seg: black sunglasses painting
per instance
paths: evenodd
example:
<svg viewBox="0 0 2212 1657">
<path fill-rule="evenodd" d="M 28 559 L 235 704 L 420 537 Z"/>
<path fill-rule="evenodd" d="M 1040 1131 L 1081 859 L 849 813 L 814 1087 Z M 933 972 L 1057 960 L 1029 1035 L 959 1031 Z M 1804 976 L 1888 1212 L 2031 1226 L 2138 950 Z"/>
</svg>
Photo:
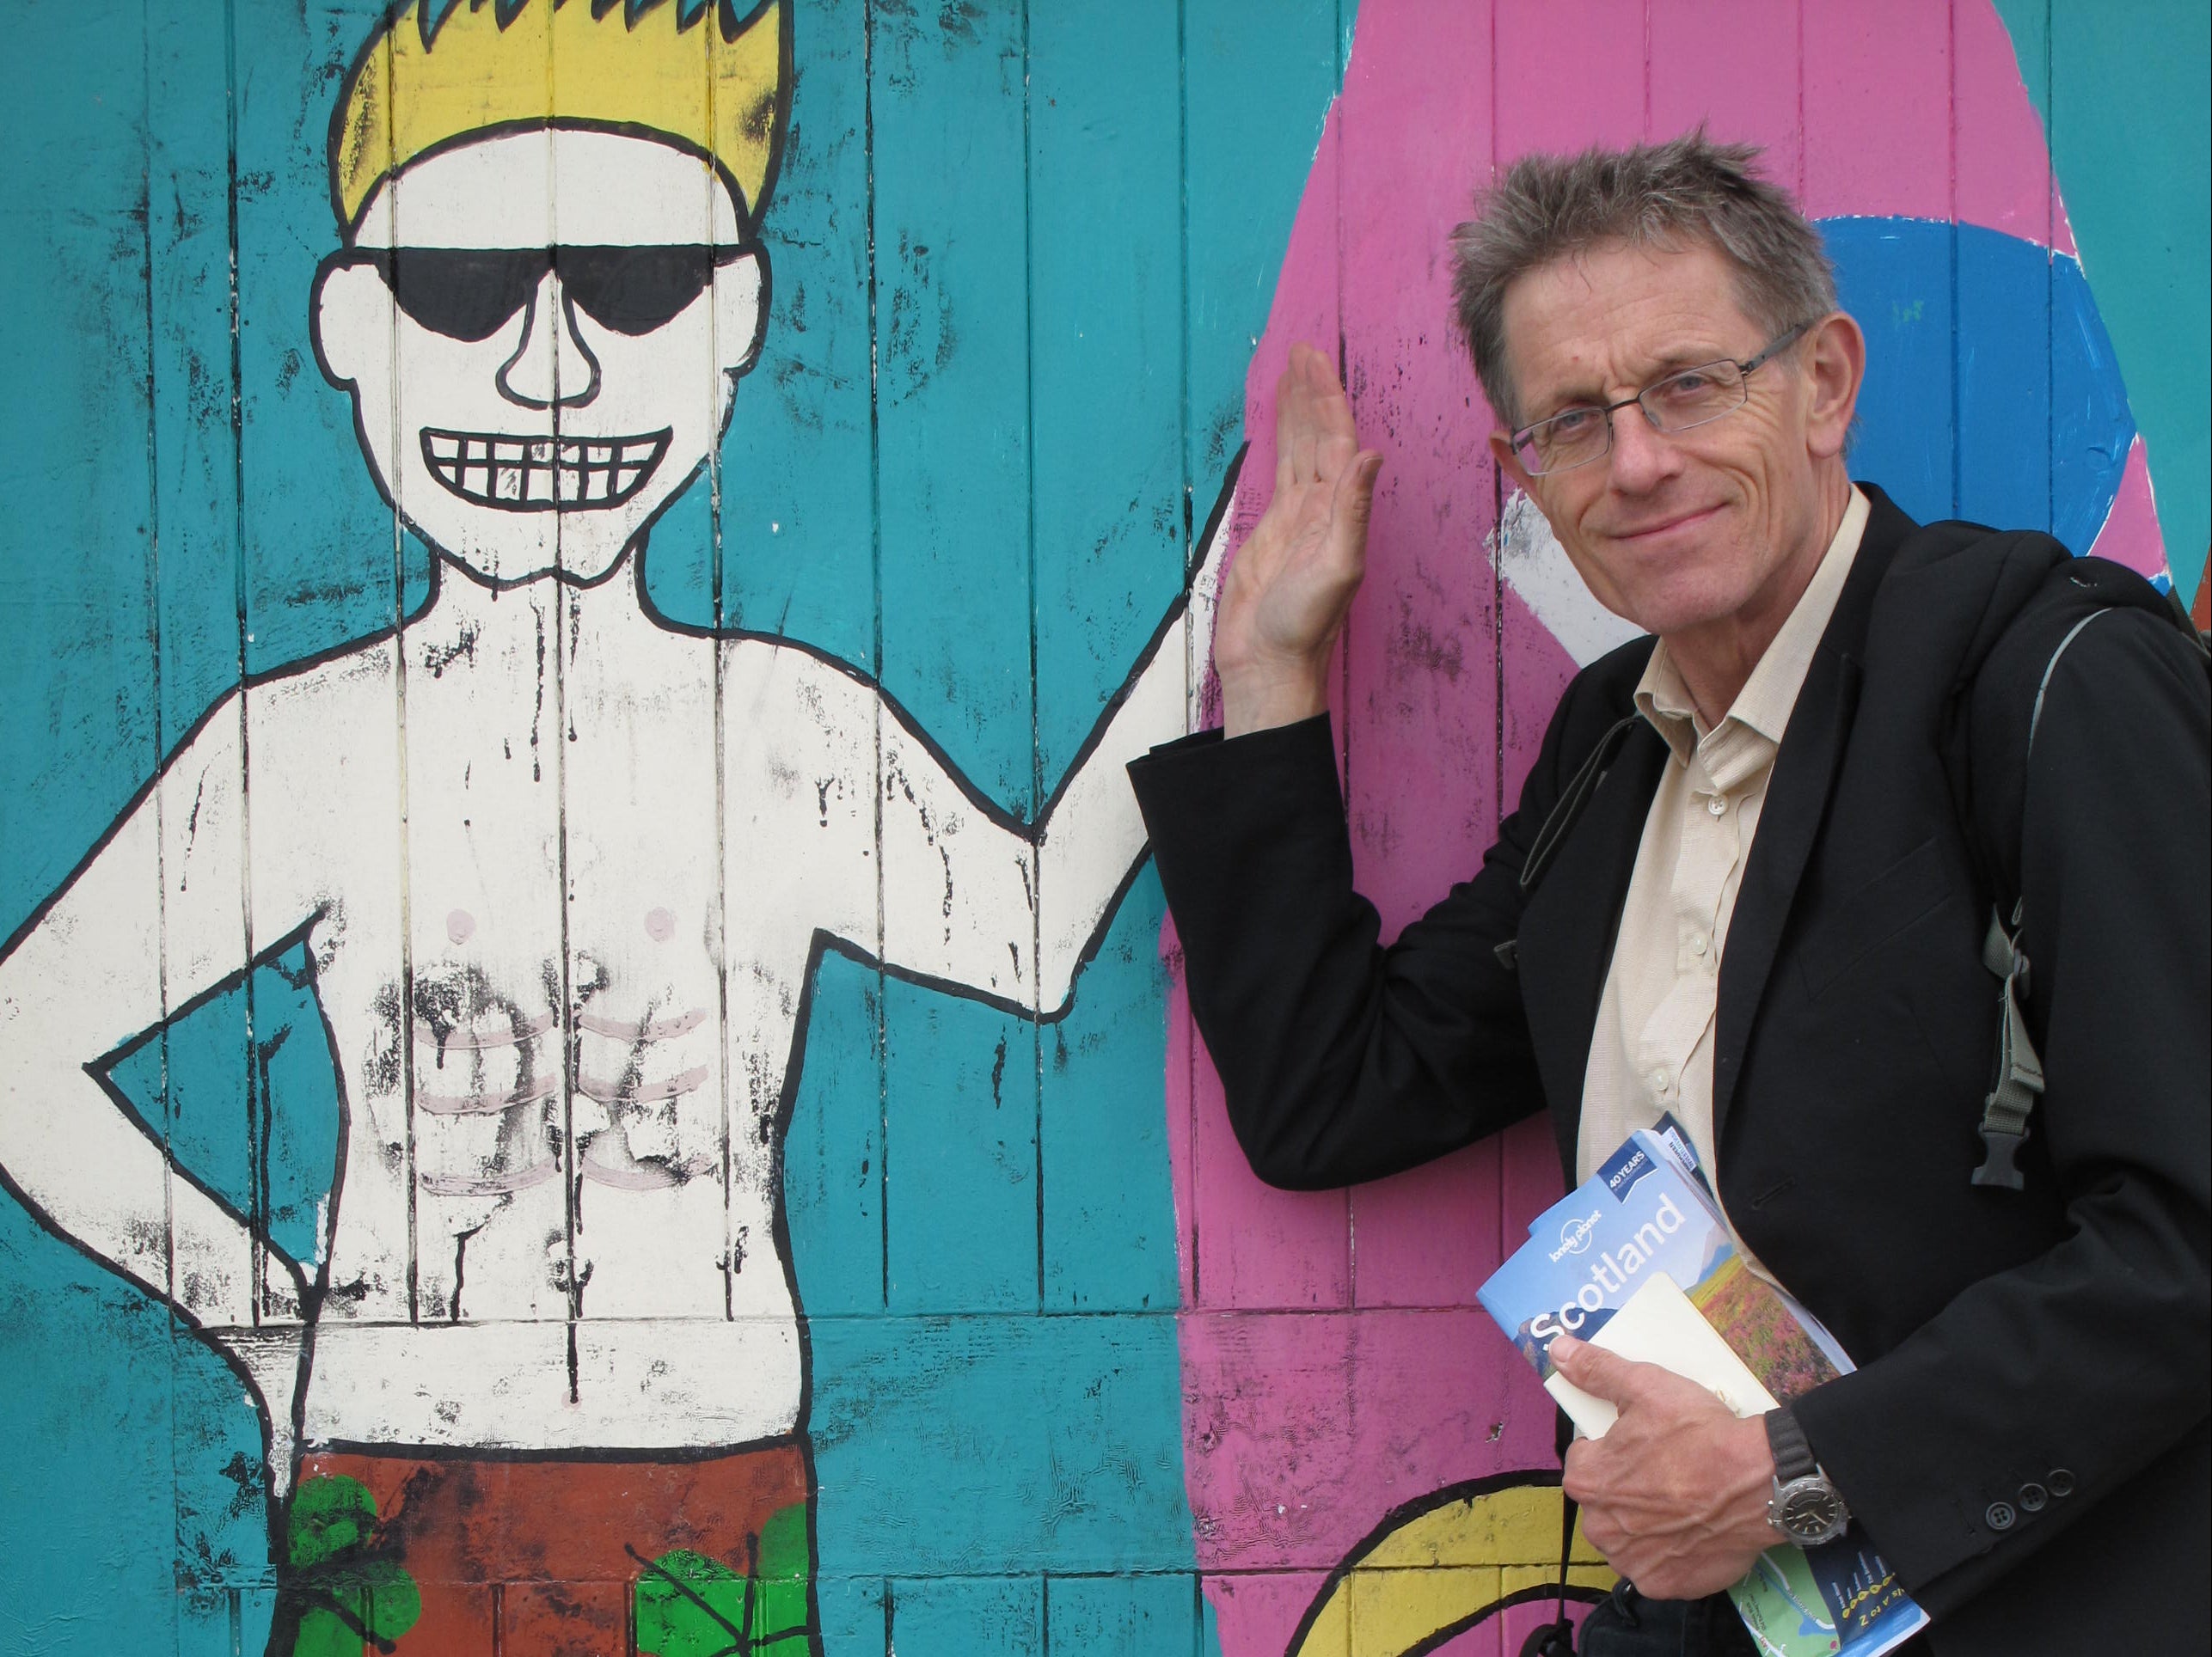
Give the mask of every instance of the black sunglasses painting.
<svg viewBox="0 0 2212 1657">
<path fill-rule="evenodd" d="M 526 249 L 361 248 L 345 256 L 346 263 L 370 263 L 377 268 L 402 311 L 426 329 L 463 341 L 482 341 L 506 323 L 530 299 L 548 270 L 557 272 L 567 297 L 600 325 L 627 335 L 640 336 L 664 326 L 694 302 L 709 284 L 714 270 L 747 256 L 751 248 L 679 244 L 648 246 L 562 246 Z"/>
</svg>

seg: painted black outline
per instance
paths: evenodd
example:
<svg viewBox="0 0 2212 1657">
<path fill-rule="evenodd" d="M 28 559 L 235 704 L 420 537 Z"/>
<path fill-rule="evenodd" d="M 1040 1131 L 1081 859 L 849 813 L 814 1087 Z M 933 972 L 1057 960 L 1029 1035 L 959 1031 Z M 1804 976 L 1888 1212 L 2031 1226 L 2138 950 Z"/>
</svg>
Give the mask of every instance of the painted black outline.
<svg viewBox="0 0 2212 1657">
<path fill-rule="evenodd" d="M 643 526 L 604 574 L 584 582 L 555 570 L 530 578 L 580 588 L 599 585 L 630 566 L 640 608 L 654 624 L 672 633 L 713 641 L 757 643 L 803 654 L 866 688 L 942 771 L 965 800 L 994 825 L 1034 844 L 1068 787 L 1098 747 L 1128 694 L 1189 608 L 1192 584 L 1233 502 L 1248 443 L 1232 456 L 1204 530 L 1186 556 L 1183 590 L 1168 606 L 1151 636 L 1032 818 L 1025 820 L 985 796 L 942 747 L 886 688 L 860 668 L 818 646 L 777 634 L 750 629 L 717 629 L 677 621 L 653 605 L 646 585 L 650 525 L 692 486 L 706 460 Z M 805 1437 L 810 1429 L 813 1372 L 809 1321 L 799 1290 L 788 1229 L 787 1205 L 781 1200 L 788 1131 L 800 1082 L 821 957 L 832 951 L 885 977 L 983 1006 L 1040 1026 L 1062 1021 L 1072 1009 L 1076 981 L 1099 951 L 1122 904 L 1149 859 L 1141 851 L 1102 906 L 1100 919 L 1069 965 L 1068 994 L 1051 1010 L 882 962 L 865 945 L 818 927 L 811 940 L 785 1063 L 783 1089 L 772 1117 L 773 1233 L 796 1315 L 801 1373 L 800 1397 L 793 1431 Z M 316 671 L 331 662 L 393 643 L 435 607 L 448 566 L 475 580 L 477 574 L 434 547 L 425 602 L 399 622 L 261 672 L 246 674 L 188 725 L 146 781 L 135 790 L 81 859 L 0 945 L 0 963 L 9 959 L 142 808 L 207 726 L 249 692 Z M 112 1101 L 160 1146 L 141 1116 L 94 1066 L 109 1063 L 144 1044 L 177 1019 L 241 982 L 252 970 L 296 943 L 304 945 L 328 910 L 319 906 L 271 946 L 86 1067 Z M 339 1146 L 328 1215 L 325 1259 L 308 1292 L 316 1296 L 312 1309 L 303 1300 L 302 1367 L 291 1409 L 295 1467 L 306 1449 L 303 1429 L 306 1389 L 329 1267 L 328 1237 L 335 1234 L 352 1114 L 341 1064 L 334 1069 L 340 1112 Z M 690 1459 L 732 1452 L 730 1446 L 716 1446 L 691 1455 L 659 1446 L 645 1451 L 595 1447 L 600 1453 L 579 1456 L 575 1450 L 534 1450 L 513 1452 L 518 1459 Z M 46 1230 L 115 1275 L 114 1265 L 65 1232 L 0 1166 L 0 1185 Z M 497 1458 L 500 1452 L 478 1447 L 380 1446 L 375 1449 L 404 1448 L 427 1459 L 446 1455 Z M 246 1225 L 234 1207 L 176 1164 L 162 1145 L 163 1158 L 174 1171 Z M 230 1354 L 215 1348 L 247 1384 L 267 1434 L 270 1422 L 252 1379 Z M 319 994 L 314 997 L 326 1038 L 336 1052 L 335 1037 Z M 199 1325 L 164 1297 L 156 1297 L 195 1330 Z M 311 982 L 315 969 L 312 948 L 306 950 Z M 359 434 L 358 400 L 355 404 L 357 437 Z"/>
<path fill-rule="evenodd" d="M 512 131 L 563 128 L 604 131 L 659 141 L 708 162 L 731 194 L 748 236 L 757 231 L 780 177 L 781 159 L 788 140 L 794 73 L 794 21 L 790 0 L 760 0 L 741 17 L 732 0 L 708 0 L 687 24 L 679 1 L 672 21 L 679 35 L 707 21 L 711 9 L 725 46 L 759 22 L 769 9 L 778 9 L 779 52 L 776 90 L 769 138 L 769 157 L 757 200 L 751 200 L 720 161 L 697 144 L 643 122 L 593 122 L 530 119 L 485 124 L 438 142 L 410 156 L 391 173 L 403 172 L 419 162 L 464 144 Z M 481 0 L 448 0 L 446 9 L 433 22 L 428 0 L 393 0 L 350 63 L 334 103 L 324 147 L 328 206 L 345 241 L 350 245 L 377 189 L 373 180 L 359 213 L 347 214 L 328 159 L 342 152 L 346 137 L 346 115 L 362 74 L 392 32 L 404 26 L 409 12 L 416 13 L 418 36 L 425 52 L 434 50 L 434 40 L 459 3 L 481 4 Z M 557 8 L 571 0 L 501 0 L 495 26 L 503 32 L 529 3 L 545 3 Z M 631 31 L 664 0 L 646 0 L 645 9 L 629 0 L 624 27 Z M 596 21 L 613 5 L 591 0 Z"/>
<path fill-rule="evenodd" d="M 450 492 L 472 505 L 486 505 L 510 512 L 535 514 L 559 511 L 567 504 L 555 498 L 542 501 L 493 497 L 481 500 L 463 492 L 457 484 L 448 482 L 438 470 L 440 458 L 431 452 L 432 437 L 450 437 L 464 443 L 477 434 L 466 434 L 421 427 L 417 429 L 420 453 L 433 477 Z M 646 440 L 653 443 L 654 452 L 628 490 L 601 502 L 576 503 L 585 510 L 604 510 L 624 504 L 644 489 L 658 468 L 672 439 L 672 428 L 664 427 L 657 433 L 644 434 Z M 549 440 L 533 437 L 524 440 L 533 443 L 547 441 L 563 445 L 572 442 L 583 448 L 596 439 L 556 437 Z M 446 462 L 464 471 L 473 463 L 464 456 Z M 612 439 L 610 445 L 618 449 L 637 442 L 637 438 Z M 506 462 L 487 459 L 487 467 L 494 470 Z M 557 469 L 562 462 L 557 455 L 553 463 Z M 493 441 L 507 440 L 501 433 Z"/>
<path fill-rule="evenodd" d="M 780 69 L 769 160 L 757 204 L 751 204 L 720 162 L 698 147 L 644 124 L 532 120 L 475 128 L 410 157 L 407 164 L 505 131 L 597 130 L 657 141 L 708 160 L 738 207 L 748 255 L 757 259 L 762 283 L 753 337 L 744 359 L 726 370 L 732 388 L 712 449 L 636 530 L 605 572 L 585 579 L 556 567 L 512 578 L 489 578 L 441 550 L 391 495 L 369 448 L 352 382 L 333 371 L 315 320 L 329 270 L 358 261 L 355 233 L 332 188 L 332 207 L 344 241 L 319 263 L 309 289 L 309 338 L 319 370 L 352 404 L 356 438 L 379 495 L 432 552 L 424 600 L 391 624 L 260 672 L 244 672 L 188 725 L 76 864 L 0 944 L 0 964 L 8 961 L 135 816 L 209 725 L 236 701 L 242 715 L 247 694 L 389 644 L 399 671 L 405 632 L 436 607 L 448 568 L 494 591 L 542 579 L 582 590 L 614 579 L 628 562 L 640 612 L 665 632 L 714 641 L 761 643 L 806 655 L 867 688 L 984 819 L 1034 845 L 1069 786 L 1096 750 L 1131 691 L 1190 608 L 1193 585 L 1233 502 L 1248 443 L 1232 455 L 1204 529 L 1186 551 L 1182 587 L 1032 818 L 1023 819 L 988 797 L 879 680 L 824 648 L 764 630 L 702 627 L 673 620 L 652 602 L 645 578 L 651 529 L 711 466 L 735 412 L 737 382 L 760 361 L 773 306 L 772 263 L 752 230 L 774 189 L 788 132 L 794 34 L 787 0 L 762 0 L 741 20 L 728 0 L 712 0 L 726 40 L 779 9 Z M 795 1440 L 805 1458 L 811 1546 L 818 1495 L 810 1421 L 814 1376 L 810 1320 L 799 1290 L 783 1189 L 788 1132 L 801 1079 L 822 957 L 833 951 L 885 977 L 984 1006 L 1042 1027 L 1068 1016 L 1080 980 L 1149 858 L 1142 849 L 1102 906 L 1100 919 L 1069 965 L 1068 993 L 1052 1010 L 881 962 L 864 945 L 818 928 L 811 939 L 772 1128 L 772 1230 L 793 1305 L 800 1368 L 800 1394 L 791 1432 L 732 1446 L 525 1449 L 318 1440 L 312 1450 L 443 1459 L 670 1463 L 711 1460 Z M 333 1066 L 339 1122 L 321 1266 L 301 1292 L 300 1356 L 290 1414 L 293 1450 L 289 1489 L 265 1493 L 272 1560 L 283 1557 L 282 1525 L 310 1447 L 303 1436 L 304 1412 L 346 1174 L 352 1116 L 342 1062 Z M 309 938 L 328 911 L 320 905 L 272 945 L 84 1067 L 113 1104 L 160 1149 L 166 1165 L 254 1234 L 250 1220 L 181 1165 L 108 1077 L 107 1068 L 295 945 L 303 945 L 310 990 L 318 972 Z M 327 147 L 335 152 L 355 81 L 387 30 L 399 25 L 420 0 L 397 0 L 354 60 L 333 107 Z M 241 1360 L 199 1332 L 204 1328 L 165 1293 L 149 1296 L 206 1342 L 240 1379 L 268 1445 L 273 1438 L 267 1403 Z M 61 1228 L 0 1165 L 0 1183 L 38 1226 L 114 1276 L 116 1266 Z M 311 996 L 330 1052 L 339 1050 L 319 990 Z M 813 1574 L 809 1574 L 810 1619 L 820 1627 Z M 299 1266 L 264 1238 L 262 1243 L 296 1269 Z"/>
<path fill-rule="evenodd" d="M 757 643 L 804 655 L 866 688 L 941 769 L 965 801 L 995 826 L 1034 843 L 1069 786 L 1101 743 L 1126 697 L 1189 609 L 1192 584 L 1233 501 L 1248 444 L 1232 456 L 1204 529 L 1186 560 L 1183 591 L 1175 598 L 1033 817 L 1025 820 L 984 795 L 941 745 L 880 682 L 855 665 L 812 644 L 761 630 L 712 628 L 675 621 L 653 602 L 646 585 L 649 519 L 605 574 L 585 583 L 552 571 L 534 578 L 580 588 L 602 584 L 631 565 L 640 608 L 655 625 L 675 634 L 720 643 Z M 245 674 L 187 726 L 145 782 L 134 790 L 82 857 L 0 945 L 0 964 L 9 959 L 137 814 L 210 724 L 248 694 L 392 642 L 435 607 L 448 566 L 473 579 L 474 572 L 434 547 L 426 598 L 420 607 L 395 624 L 260 672 Z M 1072 1008 L 1075 981 L 1094 957 L 1149 854 L 1140 853 L 1105 903 L 1099 920 L 1070 965 L 1069 994 L 1052 1010 L 883 962 L 863 945 L 818 927 L 810 944 L 775 1123 L 779 1153 L 793 1107 L 821 957 L 833 951 L 880 975 L 1042 1024 L 1061 1022 Z M 328 911 L 319 906 L 267 948 L 84 1067 L 132 1122 L 160 1145 L 143 1118 L 97 1067 L 117 1061 L 294 945 L 303 945 Z M 350 1116 L 341 1067 L 338 1089 L 340 1112 L 340 1177 Z M 44 1213 L 0 1167 L 0 1183 L 45 1224 Z M 219 1195 L 179 1167 L 176 1171 L 244 1223 L 244 1217 Z M 113 1265 L 58 1230 L 54 1232 L 113 1273 Z M 318 994 L 315 1000 L 334 1052 L 336 1041 Z M 698 475 L 696 470 L 666 504 L 681 498 Z M 311 948 L 305 951 L 312 982 L 316 960 Z M 776 1238 L 787 1263 L 788 1238 Z M 336 1193 L 334 1189 L 330 1220 L 334 1227 Z"/>
<path fill-rule="evenodd" d="M 1297 1651 L 1347 1575 L 1380 1544 L 1415 1518 L 1444 1507 L 1511 1489 L 1560 1488 L 1560 1471 L 1539 1467 L 1490 1475 L 1448 1485 L 1411 1500 L 1390 1510 L 1326 1575 L 1284 1648 L 1287 1656 Z M 1563 1599 L 1591 1605 L 1608 1597 L 1607 1591 L 1550 1581 L 1505 1594 L 1406 1648 L 1401 1657 L 1423 1657 L 1488 1618 L 1509 1608 L 1535 1600 Z"/>
<path fill-rule="evenodd" d="M 346 1177 L 352 1115 L 342 1062 L 332 1066 L 338 1121 L 319 1263 L 311 1277 L 228 1198 L 176 1160 L 164 1135 L 156 1130 L 113 1079 L 113 1067 L 155 1042 L 165 1040 L 171 1024 L 244 985 L 253 975 L 299 946 L 305 963 L 305 981 L 328 1050 L 336 1059 L 336 1036 L 316 984 L 319 969 L 309 937 L 328 912 L 320 905 L 303 920 L 235 969 L 171 1008 L 161 1018 L 81 1067 L 122 1117 L 156 1146 L 170 1176 L 199 1192 L 288 1268 L 299 1289 L 300 1323 L 260 1324 L 260 1286 L 248 1285 L 255 1322 L 246 1328 L 297 1329 L 300 1342 L 288 1417 L 293 1454 L 291 1484 L 297 1486 L 307 1390 L 322 1306 L 328 1289 L 332 1249 Z M 205 1324 L 165 1291 L 155 1293 L 66 1229 L 0 1165 L 0 1185 L 40 1229 L 150 1300 L 233 1372 L 260 1427 L 262 1465 L 274 1440 L 273 1419 L 257 1378 L 214 1331 L 221 1327 Z M 2 963 L 138 810 L 169 767 L 167 762 L 132 798 L 85 857 L 0 949 Z M 282 1494 L 265 1489 L 263 1502 L 273 1562 L 285 1557 L 281 1515 L 289 1512 L 291 1489 Z M 229 700 L 227 691 L 179 743 L 179 753 Z"/>
<path fill-rule="evenodd" d="M 492 576 L 445 553 L 407 510 L 375 462 L 354 380 L 337 374 L 324 352 L 319 315 L 325 284 L 333 271 L 369 262 L 349 240 L 319 261 L 309 291 L 309 339 L 318 369 L 327 382 L 347 396 L 357 443 L 376 492 L 408 530 L 432 551 L 428 587 L 421 605 L 395 625 L 268 672 L 268 678 L 297 665 L 322 663 L 349 650 L 394 637 L 427 614 L 438 601 L 443 570 L 449 565 L 464 578 L 489 590 L 504 591 L 548 577 L 560 584 L 583 591 L 616 578 L 627 560 L 637 559 L 642 595 L 642 557 L 652 529 L 709 468 L 733 419 L 740 381 L 757 365 L 764 348 L 774 303 L 773 265 L 765 244 L 748 240 L 739 257 L 753 260 L 761 279 L 753 335 L 744 356 L 725 370 L 731 385 L 720 424 L 706 454 L 671 490 L 665 500 L 639 524 L 620 553 L 603 571 L 586 578 L 562 569 L 556 561 L 553 566 L 514 576 Z M 254 676 L 246 676 L 241 687 L 260 682 Z"/>
<path fill-rule="evenodd" d="M 585 584 L 552 572 L 536 578 L 574 586 L 597 586 L 632 564 L 640 608 L 654 624 L 677 634 L 712 641 L 757 643 L 803 654 L 868 689 L 977 810 L 996 826 L 1035 844 L 1039 831 L 1103 737 L 1127 695 L 1189 608 L 1192 585 L 1233 503 L 1248 444 L 1230 458 L 1204 529 L 1186 557 L 1184 585 L 1032 819 L 1024 820 L 986 796 L 889 690 L 857 666 L 806 642 L 756 630 L 719 630 L 674 621 L 651 602 L 645 580 L 649 520 L 604 575 Z M 984 1006 L 1042 1027 L 1068 1017 L 1081 975 L 1094 957 L 1149 856 L 1141 851 L 1104 904 L 1098 921 L 1069 966 L 1068 994 L 1051 1010 L 881 962 L 866 945 L 818 927 L 811 938 L 778 1103 L 771 1116 L 772 1232 L 794 1312 L 800 1367 L 800 1395 L 792 1431 L 807 1448 L 812 1480 L 811 1415 L 814 1378 L 810 1322 L 799 1287 L 783 1189 L 788 1132 L 800 1085 L 821 959 L 832 951 L 881 976 Z M 9 958 L 141 808 L 207 726 L 249 691 L 309 673 L 334 661 L 395 641 L 436 604 L 446 566 L 473 574 L 442 552 L 434 554 L 426 602 L 399 623 L 260 673 L 246 675 L 196 718 L 71 870 L 0 945 L 0 963 Z M 182 1168 L 101 1068 L 126 1055 L 297 944 L 303 947 L 311 987 L 317 970 L 309 937 L 328 912 L 320 906 L 265 950 L 85 1067 L 113 1104 L 159 1146 L 171 1170 L 251 1229 L 233 1205 Z M 538 1449 L 317 1441 L 315 1449 L 413 1456 L 421 1459 L 683 1461 L 708 1459 L 781 1442 L 786 1434 L 732 1446 L 596 1446 Z M 340 1118 L 322 1263 L 303 1295 L 301 1366 L 291 1407 L 294 1484 L 305 1454 L 304 1410 L 339 1214 L 352 1120 L 342 1064 L 333 1067 Z M 45 1230 L 114 1275 L 115 1265 L 65 1232 L 0 1166 L 0 1183 Z M 240 1377 L 269 1440 L 267 1406 L 241 1363 L 211 1341 L 207 1342 Z M 319 992 L 313 998 L 331 1052 L 339 1049 Z M 197 1331 L 200 1325 L 165 1298 L 151 1296 Z M 270 1523 L 274 1547 L 279 1507 L 272 1491 Z M 697 471 L 667 504 L 690 488 Z"/>
</svg>

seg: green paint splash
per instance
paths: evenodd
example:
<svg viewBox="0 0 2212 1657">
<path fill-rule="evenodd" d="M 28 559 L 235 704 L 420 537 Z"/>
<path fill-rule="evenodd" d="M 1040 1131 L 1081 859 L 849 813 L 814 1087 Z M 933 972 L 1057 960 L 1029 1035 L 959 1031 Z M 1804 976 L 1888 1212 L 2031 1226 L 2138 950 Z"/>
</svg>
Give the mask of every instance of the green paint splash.
<svg viewBox="0 0 2212 1657">
<path fill-rule="evenodd" d="M 279 1590 L 280 1614 L 297 1619 L 291 1657 L 361 1657 L 365 1648 L 389 1653 L 421 1617 L 420 1594 L 411 1575 L 383 1547 L 375 1502 L 367 1489 L 353 1478 L 334 1474 L 303 1479 L 289 1509 L 286 1577 Z"/>
</svg>

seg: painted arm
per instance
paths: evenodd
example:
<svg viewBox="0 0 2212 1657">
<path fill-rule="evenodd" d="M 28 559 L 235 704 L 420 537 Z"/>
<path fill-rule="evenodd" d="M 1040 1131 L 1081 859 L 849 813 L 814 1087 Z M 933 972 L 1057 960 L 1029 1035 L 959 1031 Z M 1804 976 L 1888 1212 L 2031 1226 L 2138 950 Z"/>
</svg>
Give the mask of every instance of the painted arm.
<svg viewBox="0 0 2212 1657">
<path fill-rule="evenodd" d="M 138 796 L 58 891 L 0 951 L 0 1175 L 45 1226 L 167 1302 L 191 1324 L 214 1331 L 298 1318 L 303 1284 L 297 1266 L 262 1244 L 257 1257 L 268 1263 L 256 1318 L 257 1240 L 242 1216 L 175 1165 L 156 1138 L 106 1081 L 101 1061 L 157 1024 L 196 989 L 234 975 L 245 963 L 242 815 L 244 797 L 238 702 L 220 703 L 193 739 Z"/>
<path fill-rule="evenodd" d="M 1221 514 L 1190 590 L 1176 600 L 1121 691 L 1108 703 L 1075 763 L 1033 825 L 1023 825 L 978 798 L 915 730 L 887 706 L 881 735 L 883 953 L 886 966 L 961 987 L 1006 1005 L 1051 1016 L 1069 1000 L 1074 976 L 1145 850 L 1146 832 L 1124 770 L 1127 761 L 1192 728 L 1211 630 L 1228 514 Z"/>
</svg>

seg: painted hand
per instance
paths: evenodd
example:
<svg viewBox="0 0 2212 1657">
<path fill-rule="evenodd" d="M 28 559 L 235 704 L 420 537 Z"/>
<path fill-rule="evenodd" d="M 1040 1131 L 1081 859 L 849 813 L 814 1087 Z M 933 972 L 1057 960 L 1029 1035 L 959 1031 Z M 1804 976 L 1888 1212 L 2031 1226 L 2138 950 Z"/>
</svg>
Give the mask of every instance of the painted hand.
<svg viewBox="0 0 2212 1657">
<path fill-rule="evenodd" d="M 1296 344 L 1276 390 L 1278 458 L 1274 493 L 1264 514 L 1231 565 L 1222 590 L 1214 655 L 1222 688 L 1226 728 L 1230 736 L 1310 717 L 1326 708 L 1328 662 L 1363 570 L 1369 513 L 1381 455 L 1358 449 L 1348 400 L 1325 356 L 1309 345 Z"/>
<path fill-rule="evenodd" d="M 1618 1573 L 1649 1598 L 1692 1599 L 1724 1589 L 1742 1577 L 1757 1555 L 1780 1540 L 1767 1519 L 1774 1465 L 1760 1420 L 1737 1418 L 1702 1387 L 1655 1365 L 1634 1362 L 1584 1342 L 1561 1336 L 1550 1345 L 1552 1361 L 1574 1385 L 1618 1406 L 1620 1417 L 1602 1439 L 1576 1441 L 1567 1453 L 1563 1484 L 1582 1507 L 1584 1532 Z"/>
</svg>

